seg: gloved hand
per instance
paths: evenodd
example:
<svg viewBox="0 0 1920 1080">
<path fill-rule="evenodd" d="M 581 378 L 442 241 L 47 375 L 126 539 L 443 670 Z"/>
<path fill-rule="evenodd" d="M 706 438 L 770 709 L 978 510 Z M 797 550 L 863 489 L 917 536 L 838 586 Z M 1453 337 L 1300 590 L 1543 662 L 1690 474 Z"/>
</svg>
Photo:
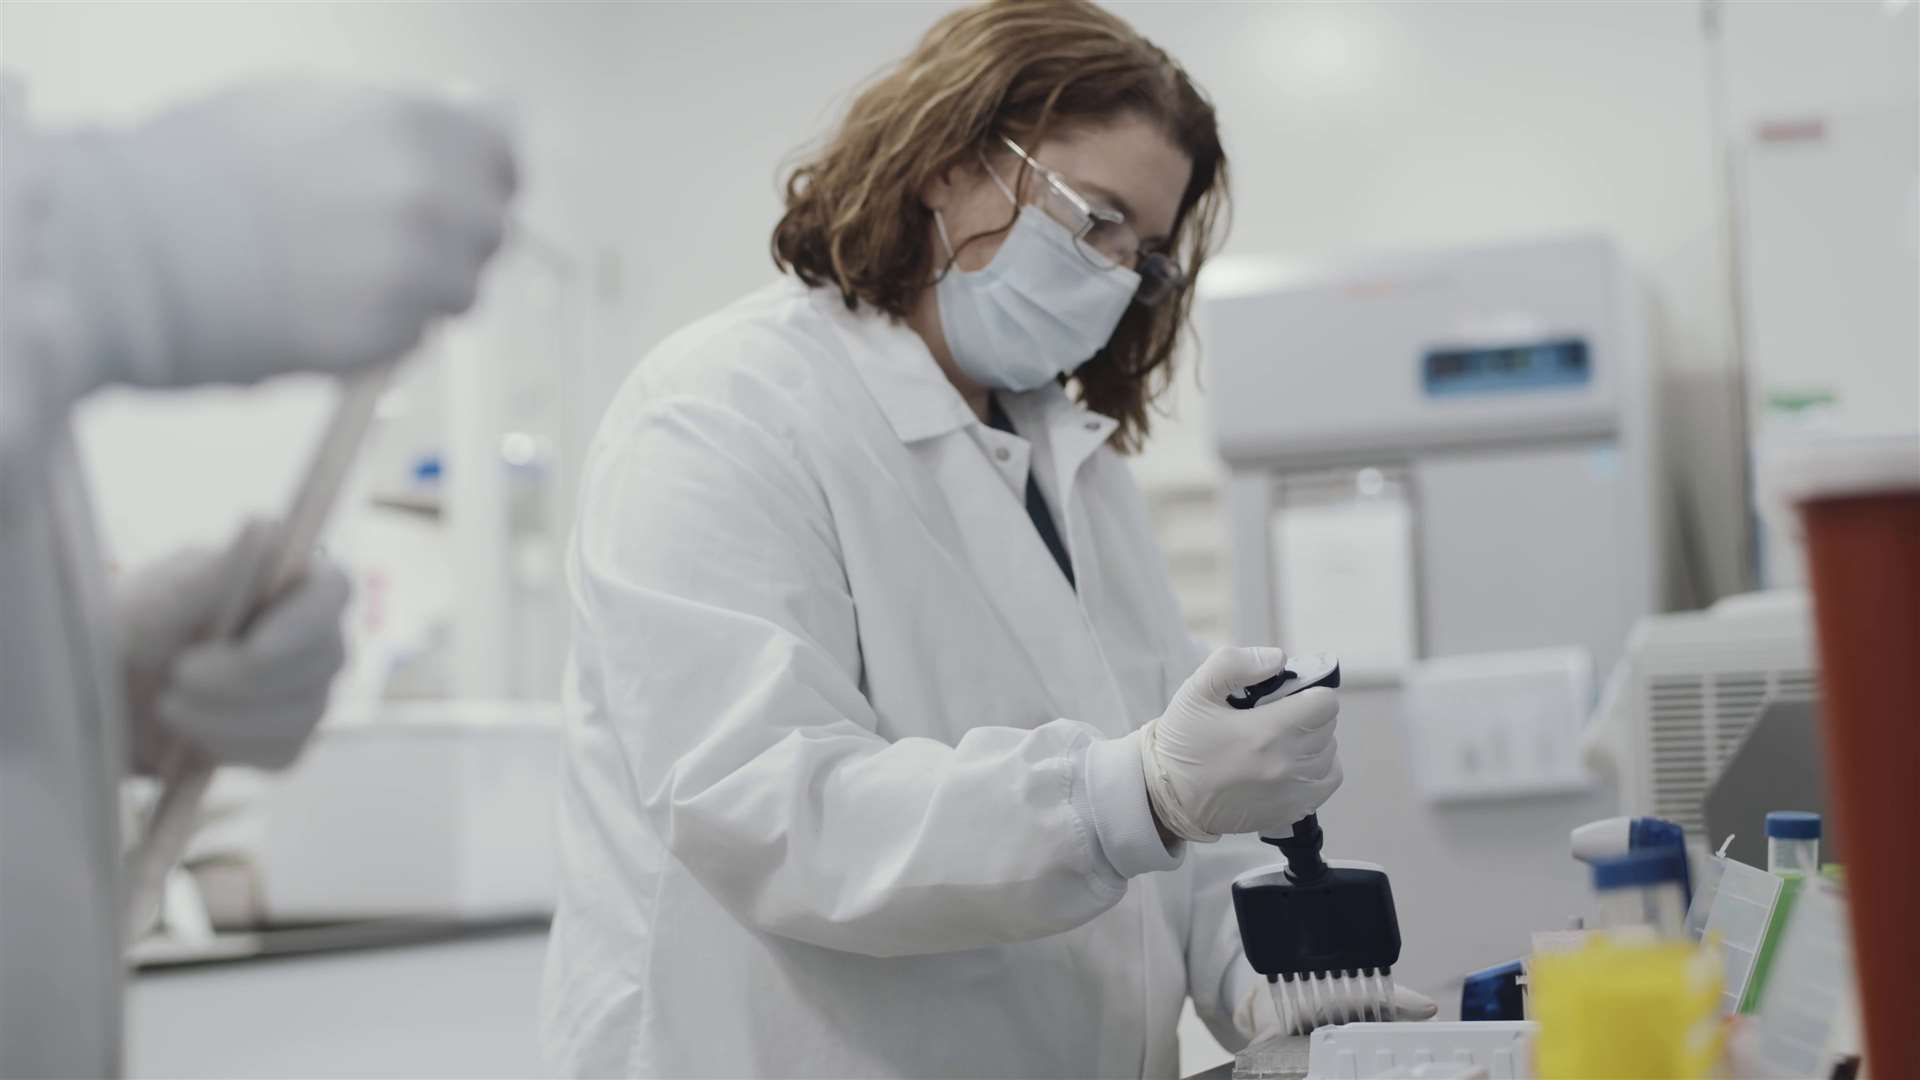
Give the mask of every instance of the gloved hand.
<svg viewBox="0 0 1920 1080">
<path fill-rule="evenodd" d="M 1339 703 L 1331 689 L 1313 688 L 1242 710 L 1227 704 L 1226 698 L 1284 669 L 1286 656 L 1277 648 L 1222 648 L 1211 654 L 1178 690 L 1164 713 L 1143 728 L 1139 742 L 1151 806 L 1159 822 L 1171 833 L 1189 841 L 1212 842 L 1222 835 L 1263 831 L 1285 833 L 1294 821 L 1319 808 L 1343 781 L 1334 732 Z"/>
<path fill-rule="evenodd" d="M 167 112 L 126 132 L 68 138 L 58 180 L 77 203 L 66 216 L 67 250 L 82 263 L 72 276 L 110 376 L 145 385 L 252 380 L 290 370 L 344 371 L 398 358 L 417 342 L 430 320 L 471 306 L 481 268 L 503 240 L 507 205 L 517 185 L 513 151 L 501 125 L 489 114 L 441 98 L 315 83 L 271 83 L 233 89 Z"/>
<path fill-rule="evenodd" d="M 227 553 L 199 549 L 180 552 L 131 574 L 116 591 L 115 608 L 121 642 L 135 768 L 149 773 L 158 767 L 175 739 L 182 739 L 220 762 L 280 769 L 291 762 L 324 712 L 331 682 L 346 656 L 340 622 L 350 589 L 346 574 L 334 563 L 316 555 L 302 578 L 261 612 L 240 642 L 201 641 L 241 550 L 261 542 L 269 524 L 252 523 Z"/>
<path fill-rule="evenodd" d="M 1303 1035 L 1324 1024 L 1375 1018 L 1362 1012 L 1358 993 L 1335 988 L 1336 984 L 1323 984 L 1324 991 L 1304 1015 L 1296 1016 L 1290 1026 L 1285 1020 L 1263 977 L 1250 984 L 1236 1004 L 1233 1019 L 1236 1029 L 1252 1043 L 1290 1027 L 1286 1034 Z M 1393 991 L 1394 1015 L 1379 1020 L 1416 1021 L 1430 1019 L 1438 1013 L 1437 1003 L 1424 995 L 1395 983 Z"/>
</svg>

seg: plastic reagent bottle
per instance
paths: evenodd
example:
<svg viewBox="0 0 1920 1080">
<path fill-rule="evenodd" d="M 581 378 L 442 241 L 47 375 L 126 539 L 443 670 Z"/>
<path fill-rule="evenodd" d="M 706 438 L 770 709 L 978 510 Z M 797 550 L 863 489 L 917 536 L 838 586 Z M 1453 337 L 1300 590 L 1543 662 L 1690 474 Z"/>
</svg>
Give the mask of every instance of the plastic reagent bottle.
<svg viewBox="0 0 1920 1080">
<path fill-rule="evenodd" d="M 1684 850 L 1677 848 L 1659 848 L 1593 861 L 1593 882 L 1597 895 L 1596 924 L 1602 928 L 1616 930 L 1632 927 L 1650 927 L 1659 938 L 1679 940 L 1683 937 L 1687 902 L 1685 895 L 1686 866 Z"/>
<path fill-rule="evenodd" d="M 1814 877 L 1819 871 L 1819 852 L 1822 829 L 1822 816 L 1811 811 L 1770 811 L 1766 817 L 1766 834 L 1768 838 L 1768 852 L 1767 869 L 1772 873 L 1779 874 L 1791 872 Z"/>
</svg>

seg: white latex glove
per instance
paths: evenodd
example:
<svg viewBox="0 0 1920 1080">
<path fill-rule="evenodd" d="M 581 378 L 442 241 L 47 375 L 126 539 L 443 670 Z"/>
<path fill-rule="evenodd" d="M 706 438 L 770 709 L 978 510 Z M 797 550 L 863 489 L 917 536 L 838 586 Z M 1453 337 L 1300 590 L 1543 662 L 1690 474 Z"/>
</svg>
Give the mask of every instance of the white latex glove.
<svg viewBox="0 0 1920 1080">
<path fill-rule="evenodd" d="M 108 376 L 146 385 L 247 381 L 290 370 L 344 371 L 394 359 L 411 349 L 434 318 L 472 305 L 481 268 L 503 240 L 507 207 L 517 183 L 513 151 L 500 122 L 485 112 L 441 98 L 315 83 L 273 83 L 233 88 L 124 131 L 63 138 L 57 178 L 70 205 L 60 217 L 77 300 Z"/>
<path fill-rule="evenodd" d="M 1335 736 L 1338 699 L 1331 689 L 1313 688 L 1242 710 L 1227 704 L 1227 697 L 1285 669 L 1285 655 L 1277 648 L 1222 648 L 1212 653 L 1177 691 L 1163 715 L 1143 727 L 1139 741 L 1150 801 L 1156 817 L 1168 831 L 1188 841 L 1211 842 L 1226 834 L 1273 832 L 1285 835 L 1293 822 L 1320 807 L 1343 781 Z"/>
<path fill-rule="evenodd" d="M 1430 1019 L 1438 1013 L 1437 1003 L 1424 995 L 1398 984 L 1393 987 L 1394 1017 L 1365 1016 L 1357 993 L 1334 989 L 1332 983 L 1323 983 L 1319 1000 L 1295 1018 L 1286 1034 L 1303 1035 L 1321 1025 L 1356 1020 L 1375 1020 L 1417 1021 Z M 1281 1032 L 1287 1026 L 1264 978 L 1248 986 L 1236 1005 L 1233 1018 L 1236 1029 L 1252 1043 Z"/>
<path fill-rule="evenodd" d="M 259 533 L 274 526 L 254 522 L 226 554 L 203 549 L 179 552 L 128 576 L 117 592 L 116 601 L 135 767 L 147 772 L 158 766 L 173 739 L 182 738 L 220 762 L 276 769 L 291 763 L 325 710 L 329 688 L 345 657 L 341 618 L 350 591 L 347 577 L 337 565 L 316 555 L 304 576 L 256 617 L 242 641 L 222 642 L 200 641 L 219 601 L 238 550 L 261 541 Z"/>
</svg>

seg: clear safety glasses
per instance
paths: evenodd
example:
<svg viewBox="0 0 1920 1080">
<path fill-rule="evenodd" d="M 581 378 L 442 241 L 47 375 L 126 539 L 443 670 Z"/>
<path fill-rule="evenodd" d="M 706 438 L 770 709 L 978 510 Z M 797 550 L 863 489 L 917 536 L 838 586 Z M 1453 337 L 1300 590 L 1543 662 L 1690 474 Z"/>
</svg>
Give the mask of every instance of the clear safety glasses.
<svg viewBox="0 0 1920 1080">
<path fill-rule="evenodd" d="M 1119 211 L 1096 206 L 1072 188 L 1059 174 L 1036 161 L 1012 139 L 1002 135 L 1002 142 L 1045 182 L 1035 204 L 1073 235 L 1076 250 L 1093 269 L 1106 270 L 1130 264 L 1142 281 L 1134 298 L 1144 306 L 1156 306 L 1180 290 L 1186 282 L 1184 271 L 1166 253 L 1143 250 L 1140 237 Z"/>
</svg>

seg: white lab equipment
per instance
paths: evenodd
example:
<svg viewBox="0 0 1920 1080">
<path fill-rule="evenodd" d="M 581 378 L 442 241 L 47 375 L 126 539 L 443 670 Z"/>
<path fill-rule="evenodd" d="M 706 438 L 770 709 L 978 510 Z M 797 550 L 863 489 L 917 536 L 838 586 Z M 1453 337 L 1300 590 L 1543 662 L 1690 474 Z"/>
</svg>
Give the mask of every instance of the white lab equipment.
<svg viewBox="0 0 1920 1080">
<path fill-rule="evenodd" d="M 292 768 L 274 775 L 228 770 L 218 776 L 180 868 L 166 878 L 163 933 L 150 934 L 132 945 L 129 956 L 140 966 L 364 946 L 430 928 L 531 922 L 551 915 L 554 894 L 559 723 L 558 703 L 458 701 L 382 704 L 373 716 L 336 709 Z"/>
<path fill-rule="evenodd" d="M 1554 648 L 1428 659 L 1414 663 L 1405 675 L 1404 716 L 1412 745 L 1411 763 L 1422 790 L 1434 802 L 1537 795 L 1583 790 L 1592 784 L 1580 762 L 1579 740 L 1593 697 L 1592 661 L 1584 648 Z"/>
<path fill-rule="evenodd" d="M 275 922 L 406 916 L 487 919 L 550 913 L 555 879 L 555 807 L 560 736 L 558 703 L 460 701 L 384 706 L 372 721 L 321 727 L 303 758 L 264 795 L 257 869 L 264 915 Z"/>
<path fill-rule="evenodd" d="M 1525 1075 L 1537 1023 L 1524 1021 L 1363 1022 L 1317 1027 L 1310 1036 L 1272 1035 L 1254 1041 L 1236 1055 L 1231 1074 L 1234 1080 L 1360 1080 L 1366 1078 L 1413 1080 L 1512 1080 Z"/>
<path fill-rule="evenodd" d="M 1395 677 L 1414 658 L 1554 645 L 1585 648 L 1605 670 L 1635 619 L 1655 609 L 1660 597 L 1654 439 L 1645 336 L 1633 281 L 1615 248 L 1602 237 L 1576 236 L 1467 249 L 1365 258 L 1298 269 L 1241 265 L 1209 277 L 1203 290 L 1215 436 L 1231 472 L 1228 491 L 1237 641 L 1283 641 L 1305 636 L 1342 657 L 1355 681 Z"/>
<path fill-rule="evenodd" d="M 1306 1080 L 1357 1080 L 1364 1077 L 1477 1076 L 1492 1080 L 1508 1080 L 1527 1075 L 1531 1045 L 1537 1033 L 1537 1024 L 1525 1020 L 1409 1023 L 1359 1023 L 1315 1029 L 1310 1041 L 1310 1067 Z M 1419 1072 L 1415 1069 L 1453 1067 L 1461 1072 Z"/>
<path fill-rule="evenodd" d="M 1527 1057 L 1539 1025 L 1529 1020 L 1429 1020 L 1425 1022 L 1361 1022 L 1313 1028 L 1313 1036 L 1270 1036 L 1249 1045 L 1233 1058 L 1233 1080 L 1507 1080 L 1526 1076 Z"/>
<path fill-rule="evenodd" d="M 1816 694 L 1811 617 L 1805 592 L 1787 591 L 1727 598 L 1705 611 L 1649 616 L 1635 626 L 1583 740 L 1586 764 L 1616 778 L 1622 814 L 1658 816 L 1683 826 L 1696 853 L 1722 838 L 1706 836 L 1702 805 L 1710 786 L 1769 700 L 1809 700 Z"/>
<path fill-rule="evenodd" d="M 1920 102 L 1914 101 L 1910 58 L 1905 91 L 1876 101 L 1804 102 L 1790 114 L 1760 116 L 1728 145 L 1738 287 L 1751 459 L 1755 474 L 1765 474 L 1768 462 L 1811 437 L 1855 437 L 1920 432 L 1920 322 L 1913 315 L 1920 274 L 1915 245 L 1920 226 Z M 1753 486 L 1759 579 L 1768 588 L 1802 585 L 1808 580 L 1796 516 L 1778 511 L 1764 482 Z"/>
</svg>

